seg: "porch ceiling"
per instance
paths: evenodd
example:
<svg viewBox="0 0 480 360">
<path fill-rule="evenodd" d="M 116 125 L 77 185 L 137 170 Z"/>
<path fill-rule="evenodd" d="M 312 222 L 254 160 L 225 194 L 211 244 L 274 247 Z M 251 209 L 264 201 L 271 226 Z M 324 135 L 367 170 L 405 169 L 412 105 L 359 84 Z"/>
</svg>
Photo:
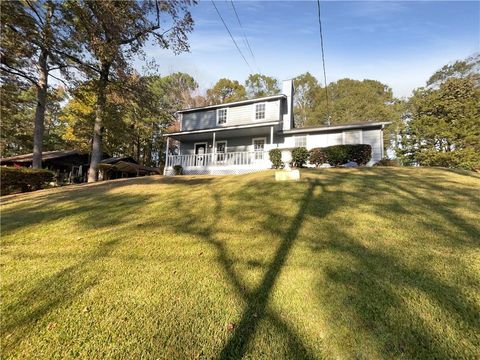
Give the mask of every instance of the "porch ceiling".
<svg viewBox="0 0 480 360">
<path fill-rule="evenodd" d="M 266 136 L 270 136 L 270 129 L 272 125 L 267 126 L 260 126 L 252 128 L 223 129 L 219 129 L 215 131 L 198 133 L 179 134 L 179 133 L 169 136 L 172 138 L 181 142 L 192 141 L 196 141 L 211 140 L 213 137 L 213 133 L 216 133 L 216 140 L 243 137 Z"/>
</svg>

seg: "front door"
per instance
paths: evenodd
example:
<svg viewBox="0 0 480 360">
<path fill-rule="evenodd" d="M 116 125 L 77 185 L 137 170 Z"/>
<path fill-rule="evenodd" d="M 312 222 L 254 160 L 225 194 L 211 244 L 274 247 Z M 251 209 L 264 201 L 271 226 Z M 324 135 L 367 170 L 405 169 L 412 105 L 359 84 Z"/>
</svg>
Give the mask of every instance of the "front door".
<svg viewBox="0 0 480 360">
<path fill-rule="evenodd" d="M 194 147 L 195 153 L 195 166 L 205 166 L 207 147 L 207 143 L 196 143 Z"/>
<path fill-rule="evenodd" d="M 264 159 L 264 155 L 266 139 L 264 138 L 256 138 L 258 139 L 253 139 L 254 157 L 255 160 L 262 160 Z"/>
</svg>

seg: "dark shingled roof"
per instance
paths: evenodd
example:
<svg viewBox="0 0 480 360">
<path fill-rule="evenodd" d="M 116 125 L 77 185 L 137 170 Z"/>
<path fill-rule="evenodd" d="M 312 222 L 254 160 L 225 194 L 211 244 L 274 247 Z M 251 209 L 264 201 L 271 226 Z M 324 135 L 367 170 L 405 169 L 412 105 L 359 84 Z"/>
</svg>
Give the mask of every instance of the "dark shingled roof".
<svg viewBox="0 0 480 360">
<path fill-rule="evenodd" d="M 67 150 L 63 151 L 48 151 L 42 152 L 42 161 L 46 160 L 57 159 L 74 155 L 84 156 L 86 154 L 73 150 Z M 20 163 L 25 162 L 32 162 L 33 158 L 33 152 L 28 154 L 24 154 L 10 157 L 2 158 L 0 159 L 0 163 L 5 162 L 16 162 Z"/>
<path fill-rule="evenodd" d="M 105 159 L 101 160 L 101 163 L 109 164 L 113 164 L 117 163 L 121 161 L 128 162 L 136 164 L 138 164 L 138 163 L 134 158 L 130 157 L 112 157 Z"/>
</svg>

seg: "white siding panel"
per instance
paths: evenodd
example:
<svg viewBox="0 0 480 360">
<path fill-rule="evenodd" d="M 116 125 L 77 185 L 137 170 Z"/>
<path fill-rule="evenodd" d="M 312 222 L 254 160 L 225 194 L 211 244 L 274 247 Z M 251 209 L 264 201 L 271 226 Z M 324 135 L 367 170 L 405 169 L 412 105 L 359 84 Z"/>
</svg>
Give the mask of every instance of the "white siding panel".
<svg viewBox="0 0 480 360">
<path fill-rule="evenodd" d="M 335 133 L 331 133 L 327 135 L 328 137 L 328 144 L 327 146 L 339 145 L 343 144 L 343 136 L 342 132 L 339 132 Z"/>
<path fill-rule="evenodd" d="M 378 130 L 364 130 L 363 133 L 363 143 L 371 145 L 372 149 L 372 158 L 369 164 L 367 165 L 371 165 L 381 160 L 382 156 L 382 148 L 383 144 L 381 142 L 381 130 L 376 129 Z"/>
<path fill-rule="evenodd" d="M 327 134 L 310 134 L 308 135 L 307 136 L 307 149 L 309 150 L 313 148 L 324 147 L 329 146 L 329 138 L 328 140 L 329 135 Z"/>
<path fill-rule="evenodd" d="M 344 144 L 361 144 L 362 142 L 362 130 L 352 130 L 350 131 L 345 131 L 344 134 Z"/>
</svg>

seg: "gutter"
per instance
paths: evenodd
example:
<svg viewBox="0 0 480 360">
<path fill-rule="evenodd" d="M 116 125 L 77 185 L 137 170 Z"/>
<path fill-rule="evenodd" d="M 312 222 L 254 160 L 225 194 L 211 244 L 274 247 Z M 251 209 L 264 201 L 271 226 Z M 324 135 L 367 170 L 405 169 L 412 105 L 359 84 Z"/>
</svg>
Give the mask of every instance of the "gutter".
<svg viewBox="0 0 480 360">
<path fill-rule="evenodd" d="M 207 133 L 220 131 L 224 131 L 242 129 L 247 129 L 268 126 L 273 126 L 278 125 L 280 121 L 276 121 L 266 122 L 253 124 L 232 126 L 228 127 L 218 127 L 206 129 L 195 130 L 178 132 L 165 134 L 162 135 L 163 137 L 176 136 Z"/>
<path fill-rule="evenodd" d="M 178 114 L 191 112 L 207 110 L 219 108 L 228 107 L 246 104 L 258 102 L 268 101 L 272 101 L 277 99 L 286 98 L 287 98 L 287 96 L 283 94 L 279 94 L 281 95 L 276 95 L 258 98 L 252 99 L 243 100 L 234 102 L 218 104 L 209 106 L 184 109 L 177 111 Z"/>
<path fill-rule="evenodd" d="M 280 132 L 286 135 L 301 133 L 322 132 L 326 132 L 338 130 L 343 130 L 363 128 L 381 127 L 382 131 L 385 126 L 391 124 L 391 122 L 375 122 L 377 123 L 372 123 L 352 124 L 318 127 L 296 128 Z"/>
</svg>

